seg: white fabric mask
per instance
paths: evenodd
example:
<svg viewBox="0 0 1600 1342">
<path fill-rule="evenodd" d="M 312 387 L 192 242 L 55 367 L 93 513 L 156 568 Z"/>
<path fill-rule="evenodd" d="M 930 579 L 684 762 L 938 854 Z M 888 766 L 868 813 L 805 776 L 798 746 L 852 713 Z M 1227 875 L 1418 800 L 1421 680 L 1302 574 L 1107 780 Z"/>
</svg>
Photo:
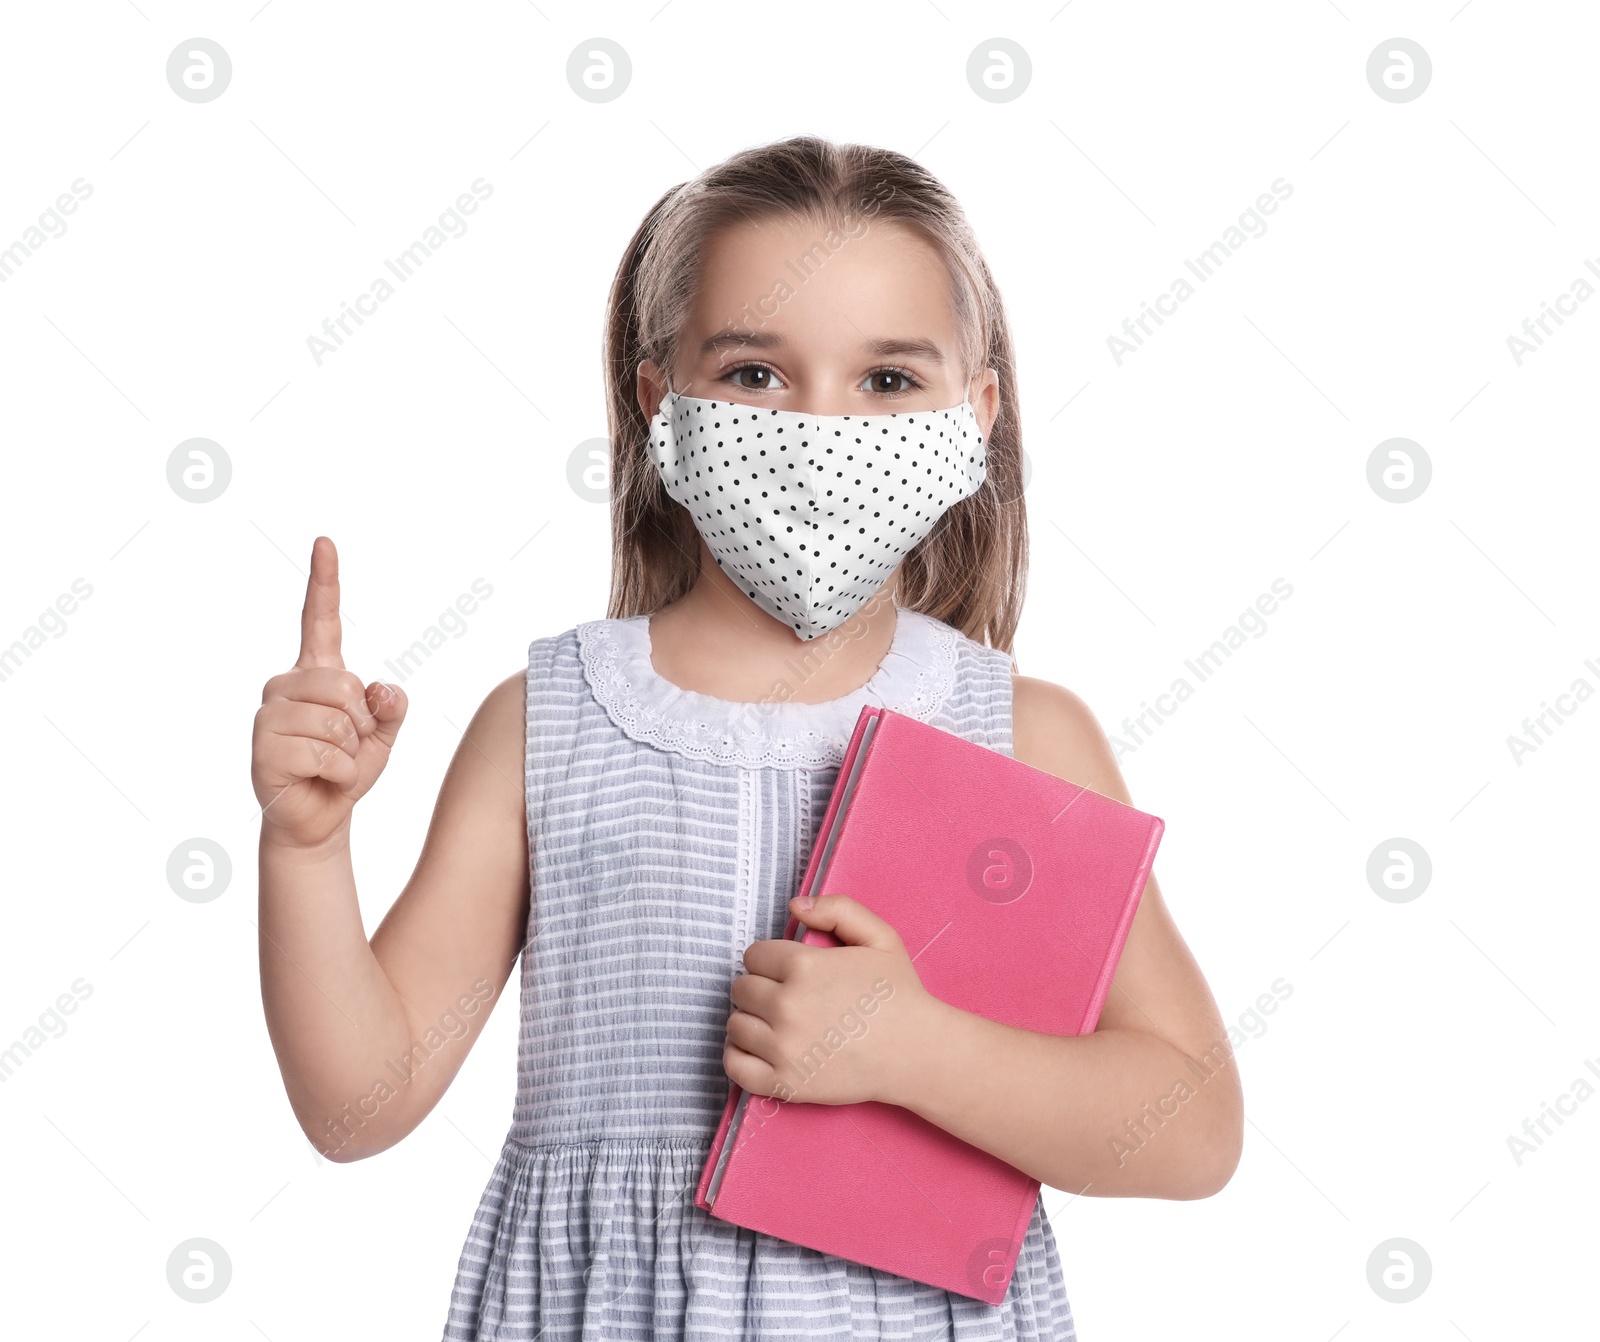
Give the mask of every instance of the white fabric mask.
<svg viewBox="0 0 1600 1342">
<path fill-rule="evenodd" d="M 924 538 L 952 504 L 977 492 L 987 473 L 984 441 L 971 402 L 943 410 L 833 416 L 688 397 L 668 390 L 653 421 L 649 449 L 671 498 L 687 508 L 718 565 L 757 604 L 808 641 L 841 625 L 881 587 L 906 553 Z"/>
</svg>

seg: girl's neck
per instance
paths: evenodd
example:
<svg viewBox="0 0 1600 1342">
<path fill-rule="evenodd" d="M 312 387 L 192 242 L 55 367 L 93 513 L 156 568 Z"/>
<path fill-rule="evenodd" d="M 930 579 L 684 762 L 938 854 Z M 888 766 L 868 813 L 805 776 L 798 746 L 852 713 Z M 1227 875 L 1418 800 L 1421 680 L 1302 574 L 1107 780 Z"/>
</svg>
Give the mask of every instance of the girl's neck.
<svg viewBox="0 0 1600 1342">
<path fill-rule="evenodd" d="M 701 540 L 701 572 L 688 593 L 652 614 L 650 621 L 651 663 L 657 674 L 678 687 L 723 699 L 750 702 L 766 699 L 779 682 L 794 688 L 784 696 L 791 702 L 818 703 L 846 696 L 868 681 L 886 657 L 894 636 L 897 617 L 892 595 L 897 575 L 837 629 L 808 641 L 756 605 L 717 565 Z M 805 667 L 805 677 L 795 685 L 795 666 Z"/>
</svg>

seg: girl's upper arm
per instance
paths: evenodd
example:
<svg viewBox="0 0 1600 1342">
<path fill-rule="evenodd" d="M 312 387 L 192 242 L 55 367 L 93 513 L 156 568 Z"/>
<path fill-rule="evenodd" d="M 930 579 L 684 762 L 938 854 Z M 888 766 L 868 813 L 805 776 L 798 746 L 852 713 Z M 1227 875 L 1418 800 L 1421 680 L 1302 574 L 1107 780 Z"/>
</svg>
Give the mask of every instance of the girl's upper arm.
<svg viewBox="0 0 1600 1342">
<path fill-rule="evenodd" d="M 1152 872 L 1145 887 L 1096 1028 L 1140 1030 L 1157 1035 L 1191 1057 L 1207 1055 L 1213 1068 L 1227 1059 L 1227 1033 L 1205 978 L 1171 917 Z M 1050 682 L 1013 674 L 1013 753 L 1025 763 L 1129 805 L 1133 804 L 1106 736 L 1088 706 L 1073 692 Z"/>
<path fill-rule="evenodd" d="M 425 1049 L 409 1083 L 420 1090 L 413 1114 L 420 1123 L 455 1076 L 500 994 L 523 946 L 529 915 L 530 888 L 524 788 L 526 673 L 519 671 L 495 686 L 476 711 L 445 774 L 424 844 L 413 874 L 371 938 L 372 951 L 406 1009 L 412 1046 Z"/>
</svg>

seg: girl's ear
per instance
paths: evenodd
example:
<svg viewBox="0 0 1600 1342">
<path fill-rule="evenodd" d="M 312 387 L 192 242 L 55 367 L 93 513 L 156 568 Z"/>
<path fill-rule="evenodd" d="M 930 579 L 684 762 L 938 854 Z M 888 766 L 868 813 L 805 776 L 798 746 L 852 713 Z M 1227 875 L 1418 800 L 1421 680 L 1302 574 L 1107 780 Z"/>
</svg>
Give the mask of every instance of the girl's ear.
<svg viewBox="0 0 1600 1342">
<path fill-rule="evenodd" d="M 663 371 L 655 361 L 647 358 L 640 362 L 637 373 L 636 393 L 642 412 L 647 420 L 653 419 L 666 392 L 666 378 Z"/>
<path fill-rule="evenodd" d="M 1000 409 L 999 384 L 998 373 L 992 367 L 985 369 L 973 379 L 972 388 L 969 399 L 985 440 L 989 439 Z"/>
</svg>

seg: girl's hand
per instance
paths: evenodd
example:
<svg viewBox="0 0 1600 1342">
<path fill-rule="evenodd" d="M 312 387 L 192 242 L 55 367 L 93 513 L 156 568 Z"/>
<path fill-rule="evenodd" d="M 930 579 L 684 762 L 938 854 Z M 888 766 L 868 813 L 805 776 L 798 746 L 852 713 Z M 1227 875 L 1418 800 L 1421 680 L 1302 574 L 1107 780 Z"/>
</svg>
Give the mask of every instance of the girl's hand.
<svg viewBox="0 0 1600 1342">
<path fill-rule="evenodd" d="M 807 910 L 796 896 L 789 908 L 806 927 L 829 931 L 844 944 L 836 947 L 809 946 L 793 940 L 763 940 L 753 943 L 742 956 L 747 972 L 734 979 L 730 993 L 737 1009 L 729 1016 L 723 1061 L 732 1082 L 757 1095 L 822 1104 L 849 1104 L 904 1093 L 899 1079 L 916 1066 L 935 1029 L 939 1003 L 923 987 L 903 943 L 891 925 L 858 902 L 844 895 L 823 895 Z"/>
<path fill-rule="evenodd" d="M 340 592 L 336 550 L 330 538 L 315 539 L 302 620 L 302 644 L 296 666 L 266 682 L 253 730 L 252 784 L 262 809 L 262 840 L 300 849 L 319 846 L 347 827 L 353 806 L 373 785 L 386 764 L 408 704 L 404 691 L 377 680 L 366 686 L 344 667 L 341 654 Z"/>
</svg>

